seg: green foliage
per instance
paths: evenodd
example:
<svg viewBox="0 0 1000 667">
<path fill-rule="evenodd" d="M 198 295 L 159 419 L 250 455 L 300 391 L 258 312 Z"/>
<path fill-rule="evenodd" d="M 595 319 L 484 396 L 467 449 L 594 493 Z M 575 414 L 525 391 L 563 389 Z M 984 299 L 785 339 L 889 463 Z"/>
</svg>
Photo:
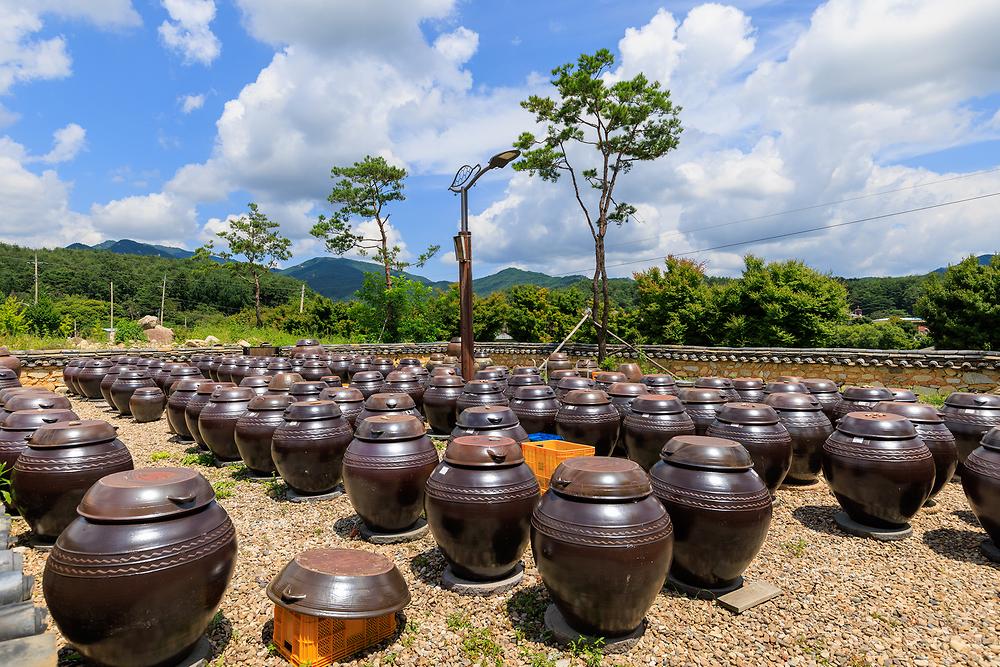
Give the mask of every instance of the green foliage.
<svg viewBox="0 0 1000 667">
<path fill-rule="evenodd" d="M 570 651 L 574 656 L 583 660 L 584 664 L 588 667 L 598 667 L 603 663 L 605 642 L 604 638 L 598 638 L 591 640 L 582 636 L 570 643 Z"/>
<path fill-rule="evenodd" d="M 916 305 L 916 312 L 926 320 L 938 348 L 951 349 L 971 349 L 994 350 L 1000 347 L 1000 256 L 995 255 L 989 264 L 981 265 L 976 257 L 970 256 L 954 266 L 949 266 L 943 275 L 933 275 L 926 282 L 924 291 Z"/>
<path fill-rule="evenodd" d="M 497 667 L 502 667 L 504 663 L 504 651 L 502 647 L 493 637 L 492 632 L 489 628 L 472 627 L 467 629 L 466 634 L 461 643 L 461 650 L 464 656 L 474 663 L 485 665 L 491 663 Z"/>
<path fill-rule="evenodd" d="M 634 275 L 638 297 L 638 324 L 648 339 L 667 344 L 700 344 L 708 341 L 704 326 L 711 308 L 712 291 L 705 279 L 704 266 L 694 261 L 667 256 L 665 270 L 655 267 Z"/>
<path fill-rule="evenodd" d="M 172 453 L 168 451 L 157 451 L 152 453 L 150 457 L 153 462 L 156 462 L 172 458 Z"/>
<path fill-rule="evenodd" d="M 10 295 L 2 302 L 0 302 L 0 335 L 11 336 L 23 335 L 28 332 L 28 325 L 25 312 L 26 308 L 15 296 Z"/>
<path fill-rule="evenodd" d="M 890 317 L 894 315 L 907 316 L 914 313 L 915 304 L 923 290 L 927 276 L 903 276 L 901 277 L 872 277 L 845 279 L 844 282 L 848 290 L 848 304 L 851 310 L 859 307 L 865 316 L 871 318 Z"/>
<path fill-rule="evenodd" d="M 115 341 L 118 343 L 124 343 L 142 341 L 147 341 L 142 328 L 136 321 L 125 319 L 116 319 L 115 324 Z"/>
<path fill-rule="evenodd" d="M 347 313 L 354 333 L 365 340 L 381 342 L 424 342 L 438 339 L 438 329 L 426 316 L 427 307 L 433 294 L 430 288 L 418 282 L 397 276 L 388 289 L 380 277 L 374 274 L 366 274 L 364 283 Z"/>
<path fill-rule="evenodd" d="M 930 342 L 926 337 L 907 330 L 896 317 L 886 322 L 873 323 L 869 322 L 855 322 L 834 325 L 826 344 L 828 347 L 889 350 L 906 349 L 916 349 L 928 346 Z"/>
<path fill-rule="evenodd" d="M 221 480 L 213 483 L 212 484 L 217 499 L 226 499 L 232 496 L 233 490 L 235 486 L 236 482 L 232 480 Z"/>
<path fill-rule="evenodd" d="M 61 333 L 60 328 L 63 319 L 52 300 L 43 295 L 37 303 L 28 304 L 24 313 L 27 326 L 30 333 L 40 336 L 53 336 Z"/>
<path fill-rule="evenodd" d="M 13 493 L 13 489 L 11 481 L 12 469 L 5 462 L 0 462 L 0 499 L 9 506 L 14 506 Z"/>
<path fill-rule="evenodd" d="M 185 455 L 181 460 L 182 465 L 191 465 L 214 466 L 214 455 L 208 452 L 199 452 Z"/>
</svg>

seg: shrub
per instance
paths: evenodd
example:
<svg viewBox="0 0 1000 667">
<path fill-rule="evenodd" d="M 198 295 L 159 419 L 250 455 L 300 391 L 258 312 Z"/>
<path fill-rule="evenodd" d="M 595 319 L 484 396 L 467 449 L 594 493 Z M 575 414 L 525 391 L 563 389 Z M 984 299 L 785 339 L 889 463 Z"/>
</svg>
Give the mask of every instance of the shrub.
<svg viewBox="0 0 1000 667">
<path fill-rule="evenodd" d="M 22 335 L 28 332 L 28 325 L 25 314 L 25 306 L 17 300 L 17 298 L 12 295 L 6 298 L 0 305 L 0 334 L 8 336 L 17 336 Z"/>
<path fill-rule="evenodd" d="M 136 321 L 127 319 L 116 320 L 115 327 L 115 342 L 122 343 L 137 341 L 147 341 L 142 328 Z"/>
</svg>

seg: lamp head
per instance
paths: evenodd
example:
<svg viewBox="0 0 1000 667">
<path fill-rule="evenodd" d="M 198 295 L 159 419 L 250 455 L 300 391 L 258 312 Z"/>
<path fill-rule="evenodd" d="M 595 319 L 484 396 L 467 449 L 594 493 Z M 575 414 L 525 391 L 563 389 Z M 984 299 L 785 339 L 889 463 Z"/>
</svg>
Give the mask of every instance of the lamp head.
<svg viewBox="0 0 1000 667">
<path fill-rule="evenodd" d="M 510 149 L 497 154 L 490 158 L 488 165 L 489 168 L 502 168 L 520 156 L 520 151 L 515 149 Z"/>
</svg>

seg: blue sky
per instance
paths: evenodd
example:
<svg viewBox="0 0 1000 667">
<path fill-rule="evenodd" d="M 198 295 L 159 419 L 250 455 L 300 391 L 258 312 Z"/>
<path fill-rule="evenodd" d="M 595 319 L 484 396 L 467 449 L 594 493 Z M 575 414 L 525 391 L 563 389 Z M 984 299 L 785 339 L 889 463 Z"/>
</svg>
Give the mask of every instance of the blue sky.
<svg viewBox="0 0 1000 667">
<path fill-rule="evenodd" d="M 325 206 L 329 168 L 378 153 L 409 169 L 408 199 L 393 210 L 395 233 L 411 256 L 434 242 L 444 248 L 421 272 L 434 279 L 453 278 L 456 268 L 448 253 L 459 204 L 445 188 L 462 162 L 483 160 L 533 124 L 516 103 L 531 93 L 549 94 L 548 70 L 603 46 L 616 52 L 619 78 L 642 72 L 671 88 L 686 128 L 679 151 L 633 172 L 619 194 L 639 207 L 635 222 L 609 233 L 609 262 L 618 276 L 656 264 L 667 253 L 689 253 L 720 275 L 738 272 L 745 251 L 773 259 L 800 258 L 823 270 L 843 275 L 898 274 L 928 270 L 970 254 L 1000 250 L 991 199 L 873 223 L 708 253 L 705 248 L 999 191 L 1000 105 L 1000 2 L 969 0 L 949 9 L 932 0 L 700 3 L 629 1 L 553 2 L 421 0 L 406 3 L 321 0 L 36 0 L 0 0 L 0 108 L 0 196 L 10 203 L 0 239 L 27 245 L 56 245 L 124 237 L 194 248 L 256 200 L 295 241 L 295 263 L 324 253 L 307 230 Z M 589 272 L 591 240 L 566 183 L 549 184 L 507 171 L 484 178 L 471 195 L 478 276 L 509 265 L 552 273 Z M 855 201 L 788 215 L 767 214 L 846 199 Z"/>
</svg>

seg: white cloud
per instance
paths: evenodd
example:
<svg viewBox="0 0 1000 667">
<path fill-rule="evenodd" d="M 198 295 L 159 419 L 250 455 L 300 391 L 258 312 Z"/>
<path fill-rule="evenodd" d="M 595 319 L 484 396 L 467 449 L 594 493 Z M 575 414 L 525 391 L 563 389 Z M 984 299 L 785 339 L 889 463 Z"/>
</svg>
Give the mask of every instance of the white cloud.
<svg viewBox="0 0 1000 667">
<path fill-rule="evenodd" d="M 26 158 L 25 161 L 36 161 L 48 163 L 56 163 L 69 161 L 75 158 L 78 153 L 85 148 L 86 140 L 86 130 L 75 122 L 53 132 L 53 147 L 46 155 Z"/>
<path fill-rule="evenodd" d="M 182 55 L 185 64 L 198 63 L 209 66 L 219 55 L 221 50 L 221 44 L 209 26 L 215 17 L 216 9 L 214 0 L 162 0 L 162 4 L 167 11 L 171 20 L 165 20 L 158 28 L 160 36 L 166 46 Z"/>
<path fill-rule="evenodd" d="M 182 96 L 179 100 L 183 114 L 188 114 L 203 107 L 205 100 L 205 94 L 192 95 L 191 94 Z"/>
<path fill-rule="evenodd" d="M 155 193 L 147 195 L 133 196 L 111 201 L 102 205 L 95 204 L 91 207 L 90 216 L 92 225 L 108 238 L 128 238 L 150 242 L 175 243 L 180 239 L 189 238 L 197 231 L 196 214 L 195 208 L 189 203 L 169 194 L 161 193 Z"/>
<path fill-rule="evenodd" d="M 474 55 L 478 48 L 479 34 L 462 26 L 454 31 L 440 35 L 434 42 L 434 49 L 450 61 L 456 64 L 464 64 Z"/>
</svg>

